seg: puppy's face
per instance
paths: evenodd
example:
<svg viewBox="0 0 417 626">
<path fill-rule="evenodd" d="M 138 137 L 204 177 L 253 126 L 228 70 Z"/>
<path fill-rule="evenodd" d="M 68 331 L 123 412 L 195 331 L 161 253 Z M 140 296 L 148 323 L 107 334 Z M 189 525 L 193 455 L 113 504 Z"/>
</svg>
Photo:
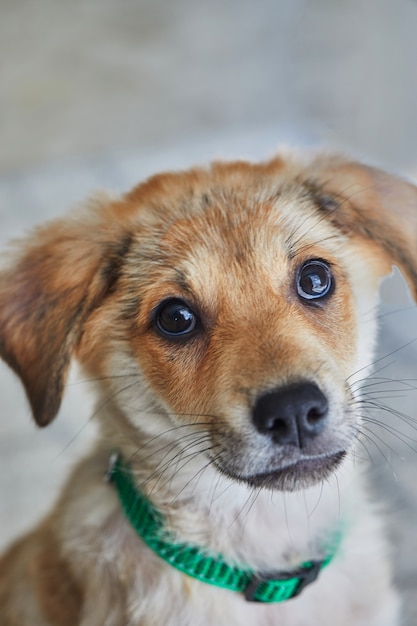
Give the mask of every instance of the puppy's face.
<svg viewBox="0 0 417 626">
<path fill-rule="evenodd" d="M 351 409 L 352 399 L 347 377 L 358 368 L 358 323 L 353 282 L 360 279 L 360 268 L 350 261 L 345 238 L 315 214 L 314 200 L 299 189 L 277 190 L 276 197 L 259 198 L 256 193 L 234 197 L 233 193 L 223 195 L 204 190 L 205 197 L 196 195 L 190 214 L 167 224 L 158 224 L 159 235 L 141 233 L 132 244 L 126 262 L 126 272 L 119 285 L 120 304 L 124 293 L 137 293 L 136 302 L 128 302 L 131 308 L 129 348 L 153 394 L 155 403 L 163 406 L 176 424 L 201 422 L 208 456 L 220 470 L 233 477 L 254 484 L 288 489 L 322 478 L 338 464 L 350 446 L 355 435 L 355 419 Z M 152 248 L 151 258 L 143 258 L 142 250 Z"/>
<path fill-rule="evenodd" d="M 344 167 L 356 179 L 365 176 L 362 169 L 341 163 L 330 183 L 323 185 L 323 171 L 330 172 L 329 162 L 316 162 L 308 167 L 276 160 L 266 165 L 218 164 L 208 170 L 155 177 L 117 202 L 98 208 L 91 226 L 89 242 L 94 268 L 88 260 L 88 247 L 61 274 L 61 285 L 57 284 L 58 265 L 48 265 L 43 290 L 43 310 L 49 301 L 56 332 L 64 333 L 68 347 L 56 368 L 64 372 L 72 348 L 90 375 L 110 382 L 116 393 L 114 402 L 143 437 L 156 437 L 166 431 L 185 438 L 187 424 L 199 438 L 202 454 L 222 473 L 251 485 L 286 490 L 301 488 L 327 477 L 350 450 L 359 427 L 355 404 L 355 383 L 371 360 L 375 328 L 372 312 L 380 276 L 389 271 L 391 260 L 400 263 L 412 283 L 415 278 L 416 243 L 408 243 L 406 230 L 388 239 L 376 219 L 368 198 L 354 205 L 349 186 L 343 192 L 337 179 Z M 3 354 L 26 382 L 29 398 L 40 423 L 49 420 L 53 411 L 30 388 L 43 386 L 26 372 L 36 355 L 36 348 L 11 347 L 18 339 L 5 339 Z M 43 232 L 40 242 L 20 262 L 19 275 L 26 275 L 26 302 L 28 285 L 33 279 L 33 258 L 48 258 L 58 245 L 63 260 L 63 238 L 79 246 L 82 237 L 61 224 Z M 67 298 L 66 313 L 51 292 L 52 281 Z M 7 320 L 12 336 L 21 335 L 22 323 L 8 315 Z M 126 402 L 126 374 L 135 377 Z M 78 279 L 73 275 L 82 264 L 85 277 Z M 379 195 L 375 181 L 372 199 Z M 417 232 L 415 215 L 411 226 Z"/>
</svg>

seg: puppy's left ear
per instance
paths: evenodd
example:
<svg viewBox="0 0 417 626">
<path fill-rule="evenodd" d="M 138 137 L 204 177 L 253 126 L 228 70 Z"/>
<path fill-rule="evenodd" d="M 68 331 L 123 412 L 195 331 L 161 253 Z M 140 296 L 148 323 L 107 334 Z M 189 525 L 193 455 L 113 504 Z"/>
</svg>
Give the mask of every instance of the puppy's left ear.
<svg viewBox="0 0 417 626">
<path fill-rule="evenodd" d="M 414 296 L 417 301 L 417 187 L 412 184 L 378 169 L 346 160 L 340 157 L 315 157 L 311 165 L 310 172 L 312 187 L 317 190 L 317 205 L 330 221 L 350 236 L 364 238 L 379 256 L 381 276 L 389 272 L 392 265 L 397 265 L 405 277 Z"/>
</svg>

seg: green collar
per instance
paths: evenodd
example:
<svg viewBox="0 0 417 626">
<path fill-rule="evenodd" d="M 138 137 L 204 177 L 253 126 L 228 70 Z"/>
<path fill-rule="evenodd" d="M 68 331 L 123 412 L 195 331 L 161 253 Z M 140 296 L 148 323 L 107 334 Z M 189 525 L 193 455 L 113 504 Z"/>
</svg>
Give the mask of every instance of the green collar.
<svg viewBox="0 0 417 626">
<path fill-rule="evenodd" d="M 184 573 L 203 582 L 244 594 L 246 600 L 267 603 L 281 602 L 295 597 L 309 584 L 315 580 L 322 569 L 328 565 L 335 555 L 340 541 L 340 536 L 334 542 L 331 550 L 323 560 L 303 562 L 300 567 L 290 572 L 275 572 L 266 574 L 228 564 L 221 556 L 210 556 L 195 546 L 170 541 L 169 535 L 164 529 L 164 520 L 161 514 L 137 488 L 128 465 L 124 464 L 119 455 L 112 455 L 109 467 L 108 479 L 115 485 L 125 515 L 142 540 L 160 557 L 172 566 Z"/>
</svg>

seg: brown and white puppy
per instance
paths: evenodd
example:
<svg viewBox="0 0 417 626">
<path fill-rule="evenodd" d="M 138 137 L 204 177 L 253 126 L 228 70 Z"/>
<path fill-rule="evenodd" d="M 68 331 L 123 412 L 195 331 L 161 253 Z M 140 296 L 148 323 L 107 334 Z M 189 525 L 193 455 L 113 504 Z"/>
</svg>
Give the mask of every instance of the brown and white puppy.
<svg viewBox="0 0 417 626">
<path fill-rule="evenodd" d="M 117 200 L 101 200 L 81 212 L 38 228 L 19 248 L 0 278 L 0 354 L 22 379 L 37 424 L 47 426 L 58 412 L 70 361 L 76 356 L 87 377 L 94 379 L 101 436 L 94 451 L 75 470 L 52 513 L 33 532 L 12 546 L 0 562 L 0 621 L 3 626 L 218 626 L 222 625 L 343 626 L 395 626 L 398 622 L 398 600 L 390 582 L 390 570 L 379 515 L 369 501 L 354 449 L 361 427 L 360 385 L 373 358 L 376 324 L 374 313 L 379 281 L 396 264 L 417 296 L 417 188 L 385 173 L 335 156 L 300 159 L 286 156 L 264 163 L 216 163 L 208 168 L 155 176 Z M 323 542 L 342 526 L 341 544 L 331 564 L 296 598 L 280 604 L 249 603 L 242 594 L 202 583 L 174 569 L 145 546 L 123 514 L 114 485 L 103 480 L 113 450 L 128 460 L 138 486 L 164 515 L 169 532 L 177 539 L 257 571 L 288 571 L 309 559 L 322 558 Z"/>
</svg>

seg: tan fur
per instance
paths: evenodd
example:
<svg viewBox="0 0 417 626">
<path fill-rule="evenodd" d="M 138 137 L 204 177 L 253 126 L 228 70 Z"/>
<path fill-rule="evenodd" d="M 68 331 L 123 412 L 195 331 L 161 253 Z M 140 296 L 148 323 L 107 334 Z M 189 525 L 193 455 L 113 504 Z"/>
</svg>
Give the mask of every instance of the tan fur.
<svg viewBox="0 0 417 626">
<path fill-rule="evenodd" d="M 387 550 L 378 513 L 369 501 L 360 469 L 355 462 L 355 443 L 360 425 L 359 386 L 372 362 L 376 328 L 373 312 L 380 279 L 397 263 L 417 295 L 417 188 L 377 170 L 337 157 L 294 158 L 289 156 L 262 163 L 215 163 L 209 168 L 155 176 L 119 199 L 92 202 L 86 210 L 40 228 L 12 254 L 9 268 L 0 273 L 0 354 L 22 379 L 37 423 L 46 426 L 58 412 L 71 357 L 77 357 L 88 377 L 94 379 L 102 435 L 94 452 L 75 469 L 54 510 L 37 530 L 13 546 L 0 562 L 0 621 L 3 626 L 207 626 L 215 624 L 314 626 L 395 626 L 398 622 L 398 599 L 391 585 Z M 138 484 L 162 512 L 173 535 L 260 571 L 287 570 L 310 558 L 322 558 L 322 542 L 343 522 L 344 539 L 336 559 L 298 598 L 276 606 L 247 603 L 241 595 L 206 585 L 179 573 L 146 548 L 122 514 L 114 486 L 103 481 L 109 458 L 115 448 L 129 461 Z M 256 430 L 250 418 L 258 398 L 272 390 L 283 389 L 301 381 L 311 381 L 322 390 L 330 404 L 325 429 L 304 451 L 278 445 Z M 168 298 L 182 299 L 199 317 L 198 331 L 188 341 L 168 339 L 155 329 L 155 310 Z M 300 265 L 312 259 L 325 259 L 334 275 L 335 292 L 319 306 L 311 306 L 298 296 L 295 284 Z M 314 474 L 298 468 L 300 458 L 308 462 L 344 452 L 344 461 Z M 250 480 L 272 471 L 271 483 L 251 487 Z M 285 466 L 291 467 L 286 482 L 273 482 Z"/>
</svg>

